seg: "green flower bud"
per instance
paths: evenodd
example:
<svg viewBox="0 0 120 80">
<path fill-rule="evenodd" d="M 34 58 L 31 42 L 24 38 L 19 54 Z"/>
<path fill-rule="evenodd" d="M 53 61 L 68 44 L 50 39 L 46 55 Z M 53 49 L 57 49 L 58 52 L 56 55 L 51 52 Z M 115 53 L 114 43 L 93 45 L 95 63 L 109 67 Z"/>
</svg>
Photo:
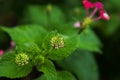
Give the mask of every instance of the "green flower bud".
<svg viewBox="0 0 120 80">
<path fill-rule="evenodd" d="M 17 54 L 15 57 L 15 63 L 19 65 L 20 66 L 22 66 L 28 64 L 29 59 L 28 55 L 27 55 L 24 53 L 19 53 L 21 54 Z"/>
<path fill-rule="evenodd" d="M 52 6 L 53 5 L 49 4 L 47 6 L 47 11 L 49 14 L 52 10 Z"/>
<path fill-rule="evenodd" d="M 75 8 L 73 12 L 75 17 L 76 16 L 78 15 L 80 11 L 79 8 Z"/>
<path fill-rule="evenodd" d="M 34 61 L 35 65 L 40 65 L 44 63 L 44 57 L 40 55 L 36 56 Z"/>
<path fill-rule="evenodd" d="M 57 35 L 51 38 L 51 45 L 56 49 L 58 49 L 64 47 L 64 40 L 62 36 L 58 35 Z"/>
<path fill-rule="evenodd" d="M 35 54 L 36 56 L 36 53 L 40 53 L 40 48 L 39 50 L 38 46 L 34 45 L 36 46 L 32 46 L 29 48 L 29 52 Z"/>
</svg>

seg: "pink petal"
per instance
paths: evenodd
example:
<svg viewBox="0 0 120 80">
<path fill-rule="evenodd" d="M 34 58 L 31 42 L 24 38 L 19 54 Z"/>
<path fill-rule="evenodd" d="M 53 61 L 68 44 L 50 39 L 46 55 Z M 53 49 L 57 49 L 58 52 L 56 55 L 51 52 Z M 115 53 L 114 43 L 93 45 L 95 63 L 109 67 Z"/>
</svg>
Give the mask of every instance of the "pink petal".
<svg viewBox="0 0 120 80">
<path fill-rule="evenodd" d="M 74 27 L 77 28 L 81 26 L 80 22 L 75 22 Z"/>
<path fill-rule="evenodd" d="M 110 16 L 106 13 L 103 14 L 105 20 L 110 20 Z"/>
<path fill-rule="evenodd" d="M 94 6 L 99 9 L 103 9 L 103 4 L 100 2 L 96 2 L 95 1 Z"/>
<path fill-rule="evenodd" d="M 100 10 L 100 16 L 101 18 L 106 20 L 110 20 L 110 16 L 103 10 Z"/>
<path fill-rule="evenodd" d="M 83 2 L 85 8 L 88 9 L 95 7 L 94 6 L 92 3 L 92 2 L 85 0 Z"/>
</svg>

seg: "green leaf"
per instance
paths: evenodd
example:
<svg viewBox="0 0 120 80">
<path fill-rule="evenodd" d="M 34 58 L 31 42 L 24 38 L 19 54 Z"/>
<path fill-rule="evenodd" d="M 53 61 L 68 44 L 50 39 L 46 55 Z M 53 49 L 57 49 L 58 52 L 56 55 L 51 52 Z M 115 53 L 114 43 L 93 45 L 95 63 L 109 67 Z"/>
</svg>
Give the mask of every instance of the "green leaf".
<svg viewBox="0 0 120 80">
<path fill-rule="evenodd" d="M 18 78 L 27 76 L 32 70 L 32 66 L 28 65 L 22 66 L 18 66 L 14 61 L 14 54 L 10 53 L 6 54 L 8 55 L 3 56 L 1 60 L 0 61 L 0 77 L 14 78 Z"/>
<path fill-rule="evenodd" d="M 51 32 L 48 34 L 47 35 L 43 40 L 42 45 L 42 49 L 43 47 L 44 51 L 47 51 L 48 52 L 52 50 L 51 41 L 51 39 L 54 35 L 55 37 L 56 32 Z"/>
<path fill-rule="evenodd" d="M 59 28 L 58 26 L 56 27 L 58 31 L 59 32 L 63 34 L 71 36 L 72 35 L 74 35 L 78 33 L 77 31 L 78 30 L 74 28 L 74 23 L 76 22 L 68 22 L 65 24 L 59 25 Z"/>
<path fill-rule="evenodd" d="M 118 0 L 113 0 L 115 1 L 111 0 L 110 1 L 110 3 L 115 7 L 111 7 L 111 8 L 120 10 L 119 9 L 120 5 L 119 4 L 120 1 Z M 107 2 L 106 3 L 107 5 Z"/>
<path fill-rule="evenodd" d="M 46 75 L 42 75 L 36 79 L 34 80 L 47 80 L 45 76 Z"/>
<path fill-rule="evenodd" d="M 67 70 L 75 74 L 78 79 L 79 80 L 98 80 L 99 76 L 98 78 L 98 71 L 97 66 L 95 60 L 93 56 L 93 54 L 90 54 L 92 53 L 86 51 L 76 50 L 71 56 L 64 59 L 65 60 L 57 61 L 58 65 L 65 69 L 66 70 Z"/>
<path fill-rule="evenodd" d="M 45 29 L 38 25 L 22 25 L 24 26 L 19 26 L 14 28 L 10 28 L 2 27 L 3 30 L 7 32 L 8 32 L 12 39 L 18 47 L 18 45 L 24 45 L 22 44 L 30 42 L 41 43 L 42 42 L 42 38 L 43 38 L 45 34 L 46 36 L 46 31 L 44 30 Z"/>
<path fill-rule="evenodd" d="M 71 36 L 71 37 L 64 35 L 60 35 L 60 34 L 56 32 L 52 32 L 49 34 L 48 35 L 44 40 L 43 45 L 42 45 L 45 50 L 46 48 L 46 50 L 43 55 L 46 54 L 47 57 L 53 60 L 56 60 L 61 59 L 70 55 L 76 48 L 76 36 Z M 59 35 L 63 37 L 64 45 L 64 46 L 57 49 L 55 48 L 51 45 L 51 41 L 52 37 L 57 36 Z"/>
<path fill-rule="evenodd" d="M 39 48 L 39 47 L 36 43 L 30 42 L 26 42 L 28 43 L 23 43 L 25 44 L 21 47 L 23 48 L 18 48 L 17 46 L 16 50 L 17 52 L 21 51 L 26 52 L 26 53 L 35 57 L 37 55 L 41 54 L 41 48 Z"/>
<path fill-rule="evenodd" d="M 57 80 L 77 80 L 75 78 L 70 72 L 66 71 L 60 71 L 58 72 L 57 73 Z M 34 80 L 46 80 L 45 76 L 43 75 L 38 78 Z M 55 78 L 54 80 L 56 80 Z"/>
<path fill-rule="evenodd" d="M 62 71 L 58 72 L 58 79 L 56 80 L 78 80 L 76 79 L 75 78 L 70 72 L 66 71 Z"/>
<path fill-rule="evenodd" d="M 48 6 L 50 5 L 42 6 L 35 5 L 31 5 L 27 7 L 25 11 L 25 16 L 23 20 L 24 23 L 28 23 L 39 24 L 45 26 L 50 26 L 51 24 L 55 24 L 53 25 L 58 24 L 64 23 L 63 22 L 64 20 L 62 11 L 56 6 L 51 5 L 51 9 L 52 8 L 50 13 L 48 15 L 47 10 L 47 6 Z M 51 26 L 52 27 L 47 27 L 47 29 L 51 29 L 53 27 Z"/>
<path fill-rule="evenodd" d="M 37 66 L 38 71 L 43 72 L 47 80 L 57 80 L 57 74 L 53 63 L 49 60 L 45 60 L 45 63 L 40 66 Z"/>
<path fill-rule="evenodd" d="M 89 28 L 88 28 L 78 36 L 78 41 L 77 46 L 79 49 L 91 51 L 100 52 L 102 51 L 100 51 L 101 43 L 100 41 L 93 31 Z"/>
</svg>

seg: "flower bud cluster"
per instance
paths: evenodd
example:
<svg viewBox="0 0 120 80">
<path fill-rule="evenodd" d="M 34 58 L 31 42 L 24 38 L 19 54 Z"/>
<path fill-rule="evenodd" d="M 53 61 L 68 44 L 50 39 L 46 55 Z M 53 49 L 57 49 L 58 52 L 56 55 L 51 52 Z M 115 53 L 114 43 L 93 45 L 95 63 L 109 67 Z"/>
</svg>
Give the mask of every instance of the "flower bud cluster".
<svg viewBox="0 0 120 80">
<path fill-rule="evenodd" d="M 24 53 L 19 53 L 21 54 L 17 54 L 15 57 L 15 63 L 19 65 L 20 66 L 21 66 L 25 65 L 29 63 L 29 59 L 28 55 Z"/>
<path fill-rule="evenodd" d="M 62 36 L 58 35 L 54 36 L 50 39 L 52 40 L 50 41 L 52 46 L 56 49 L 58 49 L 64 47 L 64 40 Z"/>
</svg>

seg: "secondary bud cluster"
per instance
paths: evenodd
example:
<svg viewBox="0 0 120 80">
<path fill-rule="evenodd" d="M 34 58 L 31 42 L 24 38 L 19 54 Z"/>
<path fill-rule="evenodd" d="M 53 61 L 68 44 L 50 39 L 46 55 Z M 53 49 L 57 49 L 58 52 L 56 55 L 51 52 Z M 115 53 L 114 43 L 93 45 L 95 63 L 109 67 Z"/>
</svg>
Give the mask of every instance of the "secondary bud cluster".
<svg viewBox="0 0 120 80">
<path fill-rule="evenodd" d="M 36 56 L 34 61 L 35 65 L 40 65 L 44 63 L 45 58 L 43 56 L 39 55 L 37 56 Z"/>
<path fill-rule="evenodd" d="M 15 57 L 15 63 L 19 65 L 20 66 L 22 66 L 28 64 L 29 59 L 28 55 L 24 53 L 19 53 L 21 54 L 17 54 Z"/>
<path fill-rule="evenodd" d="M 40 53 L 40 50 L 37 45 L 33 45 L 29 48 L 29 52 L 34 54 L 35 55 L 37 54 L 35 53 Z"/>
<path fill-rule="evenodd" d="M 64 40 L 62 36 L 58 35 L 54 36 L 51 38 L 51 45 L 56 49 L 58 49 L 64 47 Z"/>
</svg>

